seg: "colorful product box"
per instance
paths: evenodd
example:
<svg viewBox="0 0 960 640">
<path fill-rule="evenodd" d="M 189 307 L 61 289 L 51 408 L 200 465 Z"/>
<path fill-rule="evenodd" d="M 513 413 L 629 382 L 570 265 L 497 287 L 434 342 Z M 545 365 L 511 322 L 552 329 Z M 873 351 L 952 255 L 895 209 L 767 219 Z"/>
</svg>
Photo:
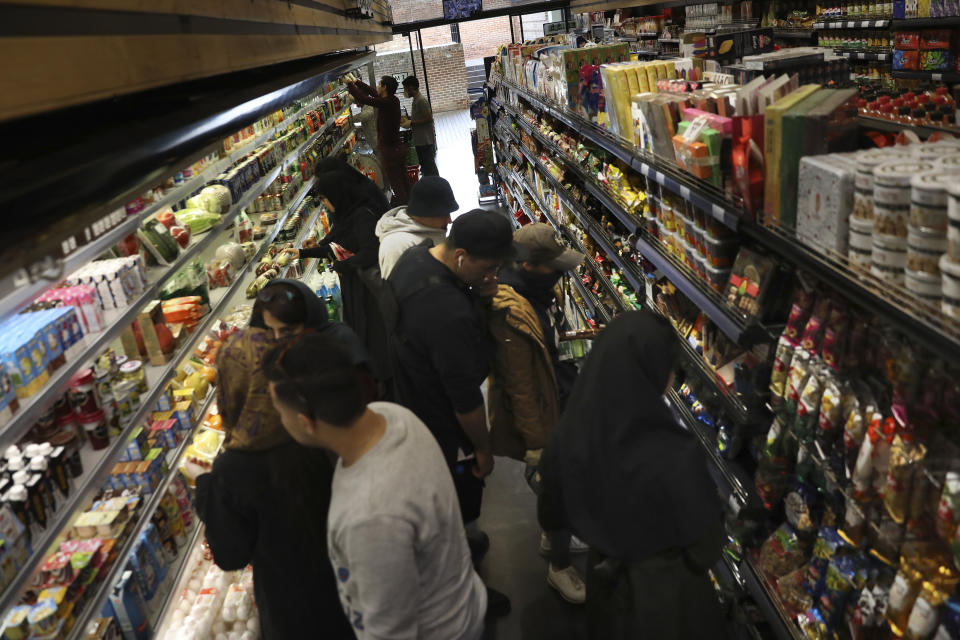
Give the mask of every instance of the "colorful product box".
<svg viewBox="0 0 960 640">
<path fill-rule="evenodd" d="M 910 51 L 897 50 L 893 52 L 893 70 L 918 70 L 920 66 L 920 52 L 912 50 Z"/>
<path fill-rule="evenodd" d="M 151 427 L 151 432 L 161 446 L 168 450 L 174 450 L 182 439 L 182 434 L 177 428 L 177 420 L 171 419 L 153 423 Z"/>
<path fill-rule="evenodd" d="M 194 427 L 194 420 L 195 408 L 192 402 L 179 402 L 174 405 L 173 416 L 178 420 L 180 431 L 192 431 Z"/>
</svg>

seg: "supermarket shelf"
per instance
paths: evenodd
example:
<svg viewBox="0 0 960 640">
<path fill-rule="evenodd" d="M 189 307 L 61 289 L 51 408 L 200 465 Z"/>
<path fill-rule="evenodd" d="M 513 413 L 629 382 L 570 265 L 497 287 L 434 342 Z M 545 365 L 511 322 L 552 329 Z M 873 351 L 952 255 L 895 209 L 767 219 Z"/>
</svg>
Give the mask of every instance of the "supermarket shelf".
<svg viewBox="0 0 960 640">
<path fill-rule="evenodd" d="M 799 39 L 808 40 L 814 36 L 815 32 L 812 30 L 774 29 L 773 31 L 774 39 Z"/>
<path fill-rule="evenodd" d="M 517 93 L 537 109 L 563 122 L 572 130 L 629 164 L 635 171 L 686 199 L 735 231 L 741 219 L 740 207 L 727 199 L 723 191 L 702 181 L 671 164 L 657 159 L 650 154 L 635 149 L 622 139 L 594 124 L 562 110 L 559 106 L 551 107 L 539 97 L 511 82 L 501 79 L 503 84 Z M 517 112 L 508 108 L 507 112 Z M 518 116 L 519 122 L 524 119 Z"/>
<path fill-rule="evenodd" d="M 922 28 L 954 28 L 960 26 L 960 16 L 951 16 L 949 17 L 926 18 L 896 19 L 892 20 L 892 27 L 896 30 L 906 30 Z"/>
<path fill-rule="evenodd" d="M 960 72 L 952 71 L 911 71 L 895 70 L 891 72 L 892 77 L 896 79 L 904 79 L 923 80 L 935 82 L 943 82 L 953 84 L 960 83 Z"/>
<path fill-rule="evenodd" d="M 679 170 L 662 162 L 635 155 L 626 146 L 590 123 L 585 122 L 575 130 L 611 152 L 618 152 L 618 157 L 634 157 L 633 167 L 648 178 L 668 188 L 733 228 L 740 228 L 745 235 L 781 258 L 813 274 L 843 291 L 846 297 L 867 311 L 884 317 L 903 332 L 916 338 L 934 352 L 955 360 L 960 360 L 960 324 L 927 309 L 918 309 L 906 292 L 893 292 L 888 284 L 882 284 L 867 276 L 853 273 L 848 269 L 844 260 L 824 255 L 803 244 L 791 232 L 765 227 L 740 216 L 740 206 L 726 198 L 721 192 L 691 176 L 678 177 Z M 499 81 L 526 98 L 529 92 L 507 81 Z M 545 104 L 538 98 L 534 97 L 529 101 L 536 106 Z"/>
<path fill-rule="evenodd" d="M 648 240 L 642 232 L 637 237 L 637 248 L 651 262 L 680 290 L 689 298 L 729 337 L 737 343 L 752 334 L 751 327 L 733 313 L 718 294 L 710 289 L 699 277 L 665 254 L 656 242 Z M 625 225 L 629 233 L 635 233 L 639 225 L 603 188 L 597 185 L 554 146 L 554 151 L 578 174 L 588 191 L 603 203 L 606 208 Z M 585 224 L 589 233 L 603 246 L 611 259 L 616 262 L 639 295 L 643 295 L 645 290 L 643 280 L 632 266 L 627 266 L 620 256 L 612 250 L 612 244 L 605 234 L 597 228 L 581 214 L 581 223 Z M 545 145 L 547 140 L 533 127 L 524 121 L 520 124 L 529 130 Z M 549 173 L 529 152 L 523 149 L 524 154 L 531 163 Z M 555 182 L 554 187 L 558 193 L 565 193 L 561 184 Z M 579 212 L 579 207 L 572 206 L 573 211 Z"/>
<path fill-rule="evenodd" d="M 300 118 L 317 107 L 319 103 L 331 96 L 346 90 L 338 88 L 305 106 L 279 123 L 232 150 L 229 154 L 209 166 L 196 176 L 178 186 L 135 215 L 129 216 L 120 224 L 89 243 L 80 247 L 59 262 L 55 272 L 47 274 L 32 282 L 25 269 L 18 270 L 0 284 L 0 297 L 3 307 L 3 314 L 12 313 L 22 308 L 61 279 L 99 256 L 123 238 L 135 232 L 146 219 L 187 199 L 207 185 L 209 181 L 240 160 L 253 149 L 274 138 L 275 134 L 282 132 L 297 124 Z M 325 130 L 332 117 L 319 131 Z"/>
<path fill-rule="evenodd" d="M 922 136 L 927 137 L 936 133 L 945 133 L 956 136 L 960 133 L 960 128 L 939 127 L 926 125 L 910 125 L 893 122 L 888 120 L 862 115 L 858 117 L 858 122 L 862 127 L 895 133 L 908 129 L 913 131 Z"/>
<path fill-rule="evenodd" d="M 681 39 L 677 38 L 659 38 L 658 41 L 662 43 L 676 44 L 680 44 L 681 43 Z"/>
<path fill-rule="evenodd" d="M 836 53 L 848 59 L 853 60 L 888 62 L 892 61 L 892 53 L 865 52 L 849 51 L 845 51 L 841 49 L 835 49 Z"/>
<path fill-rule="evenodd" d="M 166 578 L 166 591 L 158 602 L 157 595 L 151 604 L 149 617 L 154 633 L 158 630 L 160 625 L 164 620 L 171 606 L 176 602 L 179 595 L 178 587 L 189 565 L 189 561 L 198 542 L 205 531 L 205 526 L 194 513 L 193 531 L 189 533 L 186 543 L 182 547 L 174 565 L 168 567 L 168 574 Z"/>
<path fill-rule="evenodd" d="M 355 135 L 354 129 L 350 128 L 345 135 L 340 138 L 331 151 L 328 155 L 332 157 L 337 155 L 351 137 Z"/>
<path fill-rule="evenodd" d="M 799 628 L 790 618 L 783 606 L 778 595 L 773 590 L 762 575 L 747 551 L 740 564 L 741 574 L 745 579 L 745 585 L 748 591 L 757 603 L 778 640 L 804 640 L 806 636 L 802 634 Z"/>
<path fill-rule="evenodd" d="M 81 612 L 75 616 L 75 623 L 71 632 L 67 637 L 79 640 L 85 637 L 85 630 L 90 620 L 99 616 L 109 594 L 123 571 L 127 569 L 129 555 L 142 533 L 150 523 L 152 515 L 156 510 L 168 488 L 179 471 L 179 462 L 192 440 L 193 434 L 197 432 L 200 424 L 217 393 L 212 388 L 201 408 L 200 417 L 190 434 L 185 434 L 182 442 L 168 456 L 168 473 L 155 489 L 142 508 L 137 522 L 115 557 L 115 562 L 110 567 L 105 577 L 96 583 L 95 592 L 90 596 Z"/>
<path fill-rule="evenodd" d="M 741 506 L 745 506 L 750 502 L 752 479 L 747 473 L 734 462 L 721 458 L 716 448 L 716 433 L 694 416 L 687 405 L 674 389 L 670 389 L 667 394 L 667 398 L 684 424 L 696 437 L 705 450 L 711 463 L 724 479 L 730 494 L 735 495 Z"/>
<path fill-rule="evenodd" d="M 740 424 L 746 424 L 751 422 L 751 411 L 737 395 L 735 391 L 730 390 L 725 383 L 719 377 L 716 372 L 704 359 L 702 355 L 690 344 L 688 340 L 678 334 L 682 347 L 682 353 L 684 358 L 699 374 L 701 378 L 707 380 L 715 388 L 716 394 L 722 401 L 728 416 Z"/>
<path fill-rule="evenodd" d="M 50 520 L 40 539 L 34 541 L 32 554 L 22 566 L 14 579 L 0 597 L 0 612 L 5 612 L 16 602 L 27 582 L 45 555 L 49 552 L 80 508 L 89 502 L 93 493 L 101 487 L 120 454 L 126 447 L 131 434 L 153 411 L 166 384 L 173 376 L 179 363 L 194 351 L 195 347 L 222 312 L 236 292 L 240 291 L 244 282 L 243 274 L 248 272 L 260 259 L 290 213 L 289 209 L 282 219 L 278 219 L 273 231 L 231 286 L 224 289 L 215 289 L 211 295 L 211 310 L 199 323 L 179 352 L 165 365 L 160 367 L 144 366 L 150 392 L 142 397 L 140 408 L 124 426 L 123 431 L 106 449 L 96 452 L 86 448 L 82 449 L 85 474 L 75 482 L 75 491 Z M 214 304 L 214 299 L 218 294 L 219 298 Z"/>
<path fill-rule="evenodd" d="M 318 205 L 308 221 L 303 225 L 297 237 L 294 242 L 294 247 L 301 248 L 304 241 L 318 221 L 324 209 L 322 206 Z M 306 188 L 304 194 L 298 196 L 299 203 L 294 203 L 291 210 L 294 211 L 299 207 L 309 190 Z M 288 278 L 290 268 L 289 264 L 283 271 L 280 278 Z M 303 273 L 307 273 L 312 259 L 308 259 L 304 264 L 304 268 Z M 312 183 L 315 178 L 310 180 Z"/>
<path fill-rule="evenodd" d="M 206 232 L 192 237 L 190 243 L 170 266 L 147 269 L 147 275 L 151 282 L 140 297 L 124 309 L 105 315 L 105 330 L 85 337 L 85 344 L 77 356 L 56 371 L 44 388 L 32 396 L 22 400 L 20 408 L 0 435 L 0 447 L 4 448 L 22 438 L 33 425 L 38 417 L 63 389 L 72 375 L 86 365 L 90 358 L 98 353 L 117 338 L 136 317 L 145 304 L 156 297 L 159 287 L 189 262 L 203 253 L 233 222 L 239 214 L 275 180 L 285 166 L 294 159 L 323 132 L 322 128 L 291 152 L 268 174 L 250 188 L 222 219 L 220 223 Z M 308 189 L 309 183 L 304 185 Z"/>
<path fill-rule="evenodd" d="M 891 20 L 887 19 L 875 19 L 873 20 L 841 20 L 826 22 L 818 22 L 813 25 L 813 30 L 854 29 L 883 29 L 890 26 Z"/>
<path fill-rule="evenodd" d="M 894 286 L 868 274 L 851 271 L 846 263 L 845 257 L 826 255 L 806 245 L 790 231 L 749 222 L 742 225 L 744 235 L 766 247 L 776 255 L 802 268 L 841 291 L 847 299 L 869 313 L 883 317 L 894 326 L 917 342 L 924 344 L 933 353 L 948 360 L 960 361 L 960 323 L 947 318 L 936 309 L 921 306 L 901 287 Z"/>
</svg>

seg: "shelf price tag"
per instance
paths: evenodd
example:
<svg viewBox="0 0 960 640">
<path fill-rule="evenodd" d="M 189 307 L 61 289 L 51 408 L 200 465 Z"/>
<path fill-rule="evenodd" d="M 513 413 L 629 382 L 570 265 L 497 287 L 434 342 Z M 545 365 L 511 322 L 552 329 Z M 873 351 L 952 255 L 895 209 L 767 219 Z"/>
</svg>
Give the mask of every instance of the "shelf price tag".
<svg viewBox="0 0 960 640">
<path fill-rule="evenodd" d="M 685 200 L 689 200 L 691 193 L 689 188 L 685 186 L 681 185 L 680 190 L 681 197 Z"/>
<path fill-rule="evenodd" d="M 712 213 L 715 218 L 722 221 L 725 216 L 725 212 L 723 208 L 715 202 L 712 206 Z"/>
</svg>

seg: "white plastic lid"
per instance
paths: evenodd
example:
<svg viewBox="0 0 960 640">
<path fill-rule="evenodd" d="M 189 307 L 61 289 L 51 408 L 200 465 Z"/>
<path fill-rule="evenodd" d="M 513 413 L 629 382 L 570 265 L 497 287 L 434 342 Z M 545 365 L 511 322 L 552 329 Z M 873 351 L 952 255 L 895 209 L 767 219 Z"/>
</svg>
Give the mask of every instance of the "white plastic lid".
<svg viewBox="0 0 960 640">
<path fill-rule="evenodd" d="M 40 454 L 39 446 L 36 444 L 30 444 L 25 447 L 23 454 L 27 458 L 32 458 Z"/>
<path fill-rule="evenodd" d="M 21 484 L 15 484 L 7 493 L 5 497 L 6 500 L 12 500 L 25 501 L 28 496 L 27 488 Z"/>
<path fill-rule="evenodd" d="M 47 461 L 45 457 L 41 455 L 39 455 L 30 459 L 30 469 L 33 471 L 46 471 L 48 467 Z"/>
<path fill-rule="evenodd" d="M 39 455 L 48 456 L 53 452 L 54 448 L 52 444 L 48 442 L 45 442 L 38 445 L 40 451 Z"/>
<path fill-rule="evenodd" d="M 25 484 L 29 480 L 31 473 L 26 469 L 15 472 L 12 477 L 14 483 L 19 484 Z"/>
<path fill-rule="evenodd" d="M 8 470 L 13 471 L 17 471 L 22 469 L 25 467 L 25 463 L 22 457 L 18 455 L 17 457 L 12 458 L 8 459 Z"/>
<path fill-rule="evenodd" d="M 889 162 L 876 166 L 873 170 L 874 180 L 874 184 L 892 187 L 905 187 L 910 186 L 911 181 L 916 174 L 933 170 L 937 167 L 932 163 L 926 162 Z"/>
<path fill-rule="evenodd" d="M 8 460 L 12 458 L 20 457 L 20 452 L 19 448 L 15 445 L 10 445 L 6 450 L 4 456 Z"/>
<path fill-rule="evenodd" d="M 916 190 L 946 192 L 950 185 L 956 183 L 960 177 L 956 174 L 948 171 L 938 170 L 936 168 L 932 171 L 926 172 L 913 176 L 910 182 L 912 188 Z"/>
</svg>

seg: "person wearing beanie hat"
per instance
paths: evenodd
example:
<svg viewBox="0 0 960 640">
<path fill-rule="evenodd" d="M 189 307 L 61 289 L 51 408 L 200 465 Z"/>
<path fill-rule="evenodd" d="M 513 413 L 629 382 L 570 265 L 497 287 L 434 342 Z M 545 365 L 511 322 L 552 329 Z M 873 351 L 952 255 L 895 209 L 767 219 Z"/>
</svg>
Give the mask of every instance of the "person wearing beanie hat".
<svg viewBox="0 0 960 640">
<path fill-rule="evenodd" d="M 565 402 L 576 376 L 576 366 L 559 359 L 559 344 L 564 322 L 563 292 L 558 283 L 563 274 L 583 262 L 585 255 L 565 246 L 553 227 L 542 222 L 524 226 L 514 234 L 514 241 L 527 249 L 528 259 L 501 269 L 499 288 L 488 306 L 487 323 L 493 341 L 495 355 L 489 380 L 488 401 L 491 447 L 494 455 L 507 456 L 527 463 L 527 478 L 534 490 L 539 489 L 536 477 L 540 454 L 553 427 L 559 422 Z M 571 551 L 587 551 L 586 547 L 564 530 L 552 530 L 541 534 L 540 550 L 549 560 L 547 581 L 568 603 L 583 604 L 586 598 L 585 583 L 569 559 Z"/>
<path fill-rule="evenodd" d="M 436 176 L 428 176 L 423 178 L 413 186 L 408 205 L 404 207 L 398 207 L 386 212 L 377 224 L 376 234 L 380 241 L 379 254 L 379 265 L 382 278 L 387 279 L 402 254 L 410 248 L 429 240 L 432 245 L 440 244 L 446 236 L 446 227 L 451 223 L 451 214 L 459 208 L 449 183 L 443 178 Z"/>
</svg>

